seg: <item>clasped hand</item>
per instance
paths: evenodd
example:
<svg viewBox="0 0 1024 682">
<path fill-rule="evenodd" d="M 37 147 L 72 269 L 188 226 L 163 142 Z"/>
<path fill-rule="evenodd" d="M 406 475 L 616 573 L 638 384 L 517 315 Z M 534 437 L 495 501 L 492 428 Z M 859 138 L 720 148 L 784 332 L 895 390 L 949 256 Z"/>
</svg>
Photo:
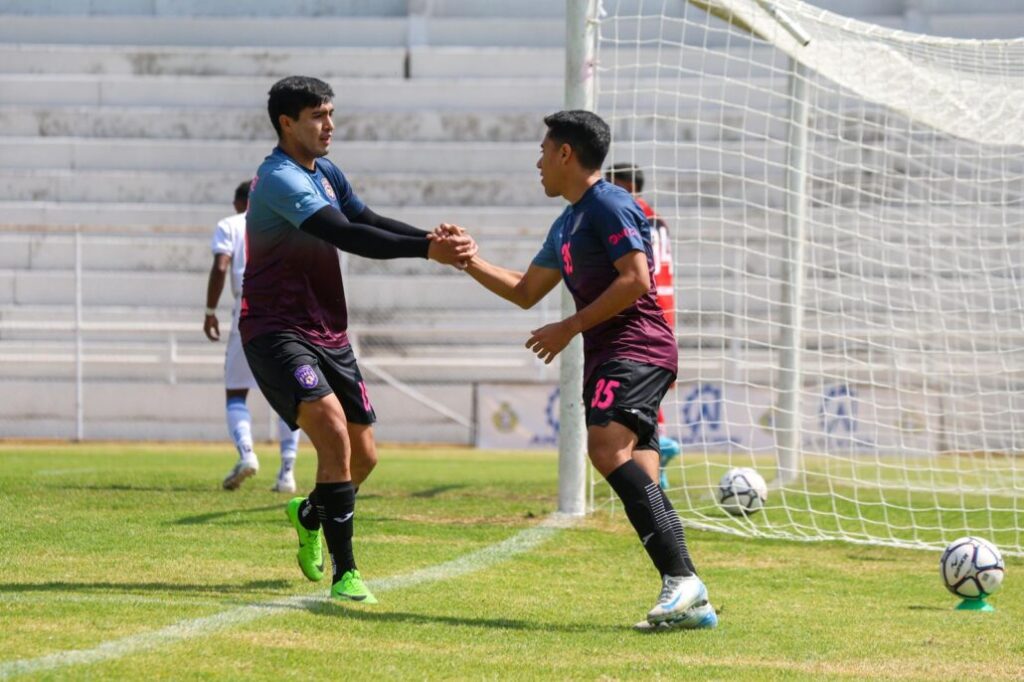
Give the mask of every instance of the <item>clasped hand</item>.
<svg viewBox="0 0 1024 682">
<path fill-rule="evenodd" d="M 454 266 L 460 269 L 465 269 L 472 258 L 479 250 L 475 240 L 462 228 L 456 225 L 443 223 L 427 236 L 431 241 L 427 257 L 440 263 Z"/>
</svg>

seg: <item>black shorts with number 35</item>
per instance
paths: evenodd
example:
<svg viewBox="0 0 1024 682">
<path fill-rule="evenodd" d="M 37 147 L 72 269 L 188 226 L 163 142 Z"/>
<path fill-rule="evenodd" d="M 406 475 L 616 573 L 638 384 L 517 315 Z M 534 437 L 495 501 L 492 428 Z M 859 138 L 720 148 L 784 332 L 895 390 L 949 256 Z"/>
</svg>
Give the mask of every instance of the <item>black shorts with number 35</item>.
<svg viewBox="0 0 1024 682">
<path fill-rule="evenodd" d="M 660 453 L 658 426 L 658 414 L 661 401 L 676 378 L 674 373 L 665 368 L 625 359 L 608 361 L 598 366 L 584 388 L 583 396 L 587 426 L 605 426 L 611 422 L 622 424 L 637 434 L 636 450 L 653 450 Z"/>
<path fill-rule="evenodd" d="M 243 345 L 247 360 L 259 387 L 270 405 L 294 431 L 297 427 L 298 403 L 317 399 L 332 393 L 336 395 L 349 422 L 369 425 L 377 420 L 351 346 L 327 348 L 312 344 L 297 333 L 284 331 L 261 334 Z"/>
</svg>

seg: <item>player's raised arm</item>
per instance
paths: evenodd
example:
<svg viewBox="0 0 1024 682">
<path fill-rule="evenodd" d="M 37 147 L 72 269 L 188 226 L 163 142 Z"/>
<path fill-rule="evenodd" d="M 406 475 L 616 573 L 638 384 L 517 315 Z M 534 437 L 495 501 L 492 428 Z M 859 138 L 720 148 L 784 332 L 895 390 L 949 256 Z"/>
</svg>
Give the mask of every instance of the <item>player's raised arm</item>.
<svg viewBox="0 0 1024 682">
<path fill-rule="evenodd" d="M 466 260 L 462 269 L 488 290 L 524 309 L 531 308 L 556 286 L 561 277 L 556 264 L 549 263 L 550 257 L 542 258 L 538 254 L 525 273 L 507 268 L 491 263 L 480 256 L 474 242 L 471 259 Z M 443 222 L 433 233 L 439 239 L 455 239 L 468 237 L 466 230 L 460 226 Z"/>
<path fill-rule="evenodd" d="M 491 263 L 475 254 L 469 261 L 465 269 L 470 276 L 491 292 L 525 309 L 531 308 L 556 286 L 561 277 L 558 270 L 531 264 L 525 273 L 505 268 Z"/>
<path fill-rule="evenodd" d="M 323 207 L 300 224 L 299 229 L 327 242 L 344 251 L 369 258 L 378 259 L 411 258 L 417 257 L 431 259 L 443 264 L 453 265 L 470 257 L 477 250 L 473 241 L 469 236 L 454 236 L 444 239 L 434 239 L 430 233 L 396 221 L 390 221 L 393 227 L 397 225 L 405 226 L 407 234 L 372 225 L 348 221 L 339 210 L 329 205 Z"/>
</svg>

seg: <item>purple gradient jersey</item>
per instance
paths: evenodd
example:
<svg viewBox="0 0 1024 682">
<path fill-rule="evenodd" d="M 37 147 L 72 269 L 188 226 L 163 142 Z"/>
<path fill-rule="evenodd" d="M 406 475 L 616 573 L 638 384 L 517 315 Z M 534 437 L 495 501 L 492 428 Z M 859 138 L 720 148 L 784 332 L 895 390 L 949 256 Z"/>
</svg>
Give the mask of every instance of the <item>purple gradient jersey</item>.
<svg viewBox="0 0 1024 682">
<path fill-rule="evenodd" d="M 276 147 L 259 167 L 250 192 L 246 223 L 246 246 L 247 262 L 244 276 L 239 327 L 243 343 L 268 332 L 294 331 L 313 344 L 329 348 L 347 346 L 347 310 L 337 250 L 335 246 L 299 230 L 305 220 L 325 206 L 332 205 L 352 220 L 366 208 L 338 168 L 325 158 L 317 159 L 315 172 L 301 166 Z"/>
<path fill-rule="evenodd" d="M 650 289 L 632 305 L 610 319 L 584 332 L 584 384 L 598 366 L 611 359 L 627 359 L 669 369 L 674 375 L 678 369 L 678 351 L 673 332 L 656 300 L 656 286 L 653 274 L 653 254 L 648 219 L 627 191 L 601 179 L 588 190 L 578 202 L 566 208 L 552 226 L 542 248 L 532 262 L 537 266 L 560 270 L 578 311 L 596 300 L 612 283 L 618 275 L 613 262 L 632 251 L 643 251 L 646 255 L 650 277 Z"/>
</svg>

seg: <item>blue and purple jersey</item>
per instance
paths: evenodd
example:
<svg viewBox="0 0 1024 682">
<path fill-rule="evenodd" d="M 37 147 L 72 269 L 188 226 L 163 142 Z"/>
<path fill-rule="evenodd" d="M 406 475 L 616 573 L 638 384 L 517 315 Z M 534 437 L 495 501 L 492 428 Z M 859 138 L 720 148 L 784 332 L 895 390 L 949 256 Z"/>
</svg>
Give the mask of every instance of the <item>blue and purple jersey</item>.
<svg viewBox="0 0 1024 682">
<path fill-rule="evenodd" d="M 653 274 L 653 255 L 649 222 L 630 194 L 623 189 L 600 179 L 575 204 L 568 206 L 553 224 L 541 249 L 532 262 L 537 266 L 560 270 L 579 311 L 596 300 L 619 275 L 613 263 L 631 251 L 645 252 L 651 279 L 650 289 L 633 304 L 616 315 L 584 332 L 584 384 L 598 366 L 611 359 L 628 359 L 665 368 L 675 374 L 678 369 L 678 352 L 675 338 L 656 299 L 657 290 Z"/>
<path fill-rule="evenodd" d="M 337 348 L 347 345 L 347 308 L 336 247 L 298 229 L 304 221 L 325 206 L 334 206 L 351 221 L 366 208 L 339 169 L 326 158 L 316 159 L 316 169 L 311 171 L 299 165 L 278 147 L 259 166 L 251 188 L 246 219 L 246 261 L 239 326 L 243 342 L 269 332 L 294 331 L 318 346 Z"/>
</svg>

